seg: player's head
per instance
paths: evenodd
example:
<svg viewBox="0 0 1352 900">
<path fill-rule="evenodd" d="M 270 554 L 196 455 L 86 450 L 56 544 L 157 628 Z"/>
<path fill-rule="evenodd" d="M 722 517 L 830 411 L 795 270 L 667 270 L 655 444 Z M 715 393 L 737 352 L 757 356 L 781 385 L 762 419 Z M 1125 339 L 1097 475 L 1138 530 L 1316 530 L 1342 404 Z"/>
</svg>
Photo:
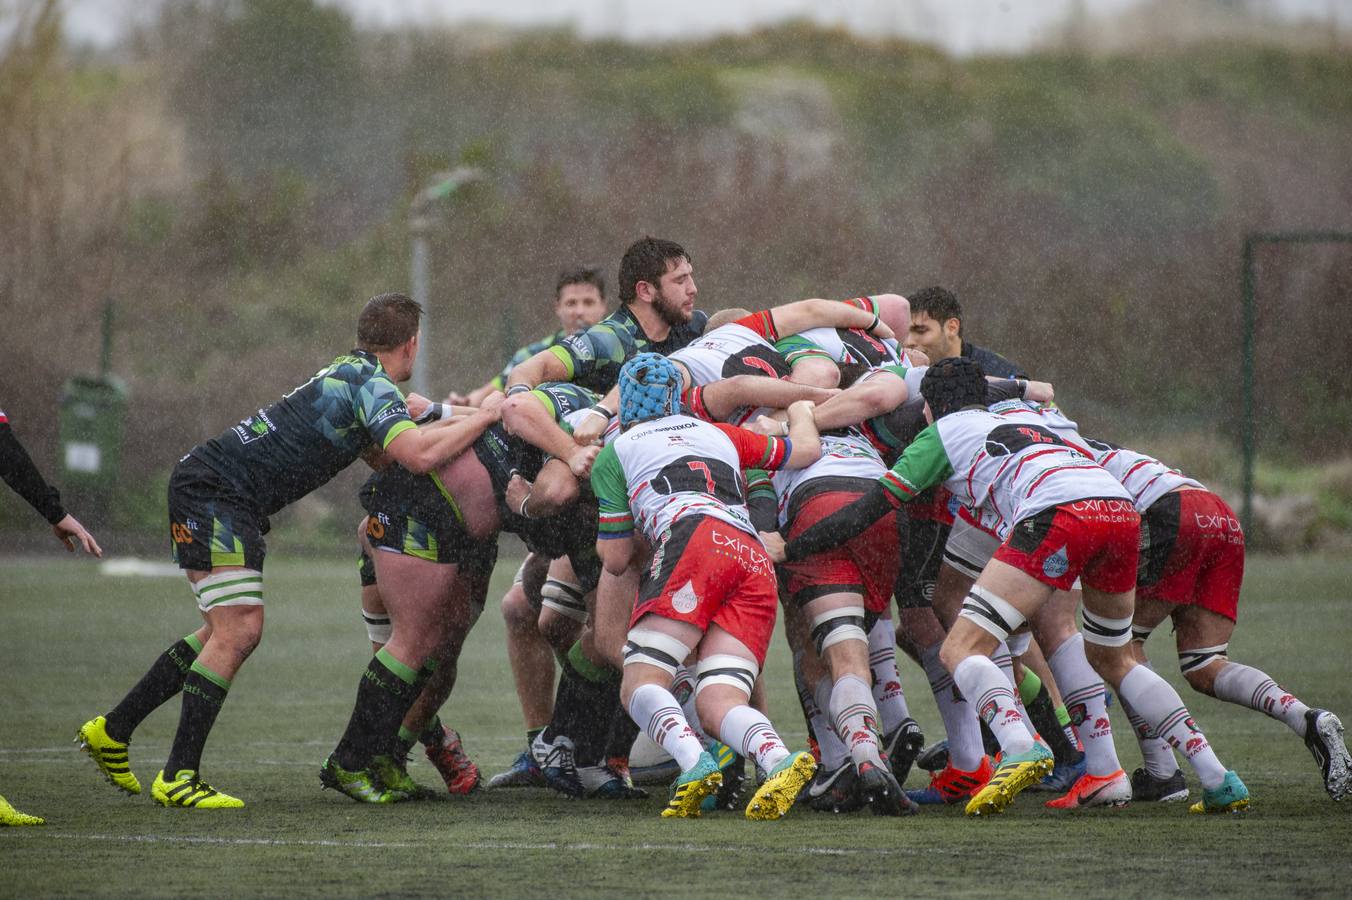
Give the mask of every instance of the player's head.
<svg viewBox="0 0 1352 900">
<path fill-rule="evenodd" d="M 734 322 L 752 314 L 749 310 L 742 308 L 730 308 L 728 309 L 720 310 L 710 315 L 705 327 L 705 335 L 724 325 Z"/>
<path fill-rule="evenodd" d="M 681 376 L 675 365 L 664 356 L 654 353 L 643 353 L 635 356 L 624 365 L 619 375 L 621 428 L 626 428 L 634 424 L 679 413 L 682 388 Z"/>
<path fill-rule="evenodd" d="M 696 289 L 690 256 L 680 245 L 668 240 L 650 237 L 645 237 L 630 245 L 621 260 L 619 274 L 619 299 L 624 305 L 648 304 L 667 325 L 672 327 L 687 323 L 692 319 Z"/>
<path fill-rule="evenodd" d="M 571 333 L 583 330 L 599 322 L 605 316 L 605 283 L 599 269 L 592 267 L 581 267 L 561 272 L 557 281 L 554 310 L 564 330 Z"/>
<path fill-rule="evenodd" d="M 920 391 L 936 420 L 970 406 L 984 407 L 987 383 L 982 368 L 975 361 L 961 357 L 949 357 L 931 365 L 926 372 L 921 382 Z"/>
<path fill-rule="evenodd" d="M 421 305 L 402 293 L 383 293 L 368 300 L 358 318 L 356 338 L 356 346 L 362 350 L 380 355 L 388 374 L 396 381 L 404 381 L 411 376 L 413 360 L 417 353 L 420 322 L 423 311 Z"/>
<path fill-rule="evenodd" d="M 905 347 L 922 350 L 932 362 L 961 354 L 962 308 L 954 294 L 944 288 L 935 286 L 926 288 L 907 295 L 910 307 L 910 325 L 905 337 Z"/>
</svg>

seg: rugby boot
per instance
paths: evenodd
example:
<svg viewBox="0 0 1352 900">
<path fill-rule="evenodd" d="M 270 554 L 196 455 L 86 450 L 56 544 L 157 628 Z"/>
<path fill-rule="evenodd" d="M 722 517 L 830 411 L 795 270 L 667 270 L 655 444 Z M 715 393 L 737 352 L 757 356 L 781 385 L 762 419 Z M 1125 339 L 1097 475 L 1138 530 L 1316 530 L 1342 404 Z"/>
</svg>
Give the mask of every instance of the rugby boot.
<svg viewBox="0 0 1352 900">
<path fill-rule="evenodd" d="M 545 742 L 543 732 L 534 739 L 531 747 L 532 755 L 539 766 L 546 783 L 550 787 L 570 797 L 579 798 L 585 794 L 585 790 L 579 778 L 574 757 L 574 745 L 571 739 L 563 735 L 556 736 L 552 742 Z"/>
<path fill-rule="evenodd" d="M 947 740 L 943 739 L 923 749 L 916 758 L 916 766 L 926 771 L 936 772 L 948 767 L 949 757 Z"/>
<path fill-rule="evenodd" d="M 1155 776 L 1143 767 L 1134 770 L 1131 777 L 1132 799 L 1144 802 L 1171 802 L 1189 799 L 1189 790 L 1181 770 L 1177 769 L 1169 777 L 1161 779 Z"/>
<path fill-rule="evenodd" d="M 770 771 L 765 781 L 754 794 L 745 811 L 746 818 L 754 820 L 776 820 L 783 817 L 794 804 L 803 788 L 813 778 L 817 765 L 810 753 L 802 751 L 785 758 Z"/>
<path fill-rule="evenodd" d="M 936 772 L 931 773 L 931 782 L 926 788 L 906 791 L 909 799 L 921 805 L 955 804 L 969 799 L 989 782 L 994 770 L 990 757 L 983 757 L 978 769 L 970 772 L 957 769 L 949 765 Z"/>
<path fill-rule="evenodd" d="M 198 778 L 198 773 L 191 770 L 179 770 L 172 781 L 166 780 L 162 769 L 156 776 L 152 784 L 151 796 L 154 801 L 166 807 L 210 809 L 241 808 L 245 806 L 242 800 L 216 790 Z"/>
<path fill-rule="evenodd" d="M 29 815 L 14 808 L 4 797 L 0 795 L 0 827 L 9 826 L 33 826 L 45 824 L 45 820 L 40 817 Z"/>
<path fill-rule="evenodd" d="M 378 775 L 371 769 L 351 771 L 341 768 L 330 754 L 319 772 L 322 787 L 333 789 L 358 802 L 378 804 L 394 803 L 403 798 L 385 788 Z"/>
<path fill-rule="evenodd" d="M 858 792 L 875 815 L 901 816 L 915 814 L 919 808 L 915 802 L 909 799 L 898 783 L 895 777 L 883 765 L 866 762 L 858 765 Z"/>
<path fill-rule="evenodd" d="M 1245 812 L 1250 806 L 1250 795 L 1245 785 L 1234 771 L 1227 771 L 1221 785 L 1214 789 L 1203 789 L 1203 799 L 1189 807 L 1189 813 L 1199 814 L 1232 813 Z"/>
<path fill-rule="evenodd" d="M 1133 797 L 1131 784 L 1123 769 L 1106 776 L 1097 776 L 1086 774 L 1076 781 L 1069 791 L 1061 797 L 1048 801 L 1043 805 L 1052 809 L 1079 809 L 1095 807 L 1121 807 L 1130 802 Z"/>
<path fill-rule="evenodd" d="M 577 771 L 579 779 L 588 797 L 600 799 L 617 799 L 622 800 L 645 799 L 649 796 L 647 792 L 634 786 L 622 773 L 613 768 L 609 762 L 603 765 L 578 767 Z"/>
<path fill-rule="evenodd" d="M 1336 801 L 1341 800 L 1352 788 L 1352 759 L 1344 740 L 1344 726 L 1336 715 L 1326 710 L 1315 708 L 1307 711 L 1305 715 L 1306 725 L 1305 744 L 1312 754 L 1321 771 L 1327 793 Z"/>
<path fill-rule="evenodd" d="M 425 799 L 431 795 L 431 791 L 420 786 L 408 773 L 405 759 L 385 755 L 372 757 L 370 768 L 385 789 L 393 795 L 395 801 L 418 799 Z"/>
<path fill-rule="evenodd" d="M 1084 754 L 1080 752 L 1074 762 L 1056 764 L 1050 774 L 1037 783 L 1026 789 L 1033 792 L 1048 792 L 1058 794 L 1062 794 L 1069 790 L 1086 774 L 1087 764 Z"/>
<path fill-rule="evenodd" d="M 694 767 L 680 774 L 673 785 L 667 807 L 660 812 L 663 818 L 697 818 L 701 816 L 702 805 L 705 798 L 715 793 L 722 781 L 722 774 L 717 763 L 707 752 L 702 752 Z"/>
<path fill-rule="evenodd" d="M 529 750 L 520 753 L 508 769 L 493 776 L 489 779 L 487 786 L 491 789 L 519 786 L 538 786 L 542 787 L 546 785 L 542 771 Z"/>
<path fill-rule="evenodd" d="M 892 775 L 899 784 L 904 784 L 912 767 L 923 748 L 924 736 L 915 720 L 907 716 L 893 731 L 883 736 L 883 753 L 889 761 Z"/>
<path fill-rule="evenodd" d="M 466 795 L 475 791 L 480 787 L 481 775 L 479 768 L 468 755 L 464 749 L 462 740 L 454 729 L 443 726 L 441 739 L 436 747 L 430 746 L 425 747 L 425 755 L 442 777 L 450 794 Z"/>
<path fill-rule="evenodd" d="M 746 778 L 745 760 L 727 745 L 715 739 L 710 739 L 706 750 L 719 766 L 722 774 L 722 782 L 716 794 L 704 800 L 703 811 L 712 811 L 716 809 L 733 810 L 739 808 Z"/>
<path fill-rule="evenodd" d="M 108 781 L 121 790 L 130 794 L 140 794 L 143 788 L 129 766 L 129 742 L 116 741 L 106 733 L 106 717 L 98 716 L 85 723 L 78 731 L 76 738 L 81 750 L 91 758 Z"/>
<path fill-rule="evenodd" d="M 996 767 L 989 782 L 971 798 L 965 809 L 967 816 L 989 815 L 1001 812 L 1009 806 L 1021 791 L 1050 773 L 1054 766 L 1054 758 L 1051 750 L 1044 744 L 1036 741 L 1030 749 L 1020 754 L 1006 755 Z"/>
<path fill-rule="evenodd" d="M 848 759 L 833 771 L 819 767 L 807 790 L 810 808 L 820 812 L 843 813 L 854 812 L 864 805 L 864 798 L 858 789 L 859 779 L 853 762 Z"/>
</svg>

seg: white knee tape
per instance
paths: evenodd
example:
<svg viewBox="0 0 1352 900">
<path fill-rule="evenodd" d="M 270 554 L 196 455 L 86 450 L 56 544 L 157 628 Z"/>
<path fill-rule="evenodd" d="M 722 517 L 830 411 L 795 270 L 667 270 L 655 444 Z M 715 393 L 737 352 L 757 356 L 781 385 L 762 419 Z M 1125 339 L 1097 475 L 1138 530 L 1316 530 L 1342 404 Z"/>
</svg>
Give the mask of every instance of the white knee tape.
<svg viewBox="0 0 1352 900">
<path fill-rule="evenodd" d="M 581 585 L 552 578 L 547 578 L 541 590 L 542 606 L 551 609 L 565 617 L 584 624 L 587 618 L 587 609 Z"/>
<path fill-rule="evenodd" d="M 978 585 L 973 585 L 964 601 L 960 616 L 969 620 L 1001 641 L 1006 641 L 1012 632 L 1026 622 L 1024 616 L 1014 606 L 990 591 Z"/>
<path fill-rule="evenodd" d="M 362 616 L 365 623 L 369 639 L 374 643 L 387 644 L 392 636 L 392 625 L 391 620 L 387 614 L 375 614 L 363 610 Z"/>
<path fill-rule="evenodd" d="M 752 660 L 728 654 L 715 654 L 700 660 L 697 667 L 697 676 L 696 696 L 706 688 L 712 685 L 728 685 L 736 688 L 750 696 L 759 672 L 759 666 Z"/>
<path fill-rule="evenodd" d="M 865 618 L 865 609 L 861 606 L 839 608 L 820 613 L 813 617 L 811 624 L 811 634 L 819 654 L 829 647 L 846 640 L 858 640 L 867 643 L 868 635 L 864 628 Z"/>
<path fill-rule="evenodd" d="M 1192 671 L 1200 669 L 1208 665 L 1216 659 L 1227 659 L 1228 643 L 1215 646 L 1185 650 L 1179 650 L 1180 671 L 1185 675 Z"/>
<path fill-rule="evenodd" d="M 1098 616 L 1086 608 L 1082 610 L 1082 631 L 1085 642 L 1101 646 L 1114 647 L 1126 646 L 1132 639 L 1132 616 L 1114 619 Z"/>
<path fill-rule="evenodd" d="M 1032 635 L 1029 631 L 1024 633 L 1012 634 L 1005 640 L 1012 657 L 1020 657 L 1026 653 L 1031 645 Z"/>
<path fill-rule="evenodd" d="M 1132 639 L 1141 643 L 1145 643 L 1153 632 L 1156 626 L 1146 626 L 1133 624 L 1131 628 L 1132 632 Z"/>
<path fill-rule="evenodd" d="M 263 606 L 263 573 L 257 570 L 241 569 L 211 575 L 195 584 L 193 590 L 197 597 L 197 604 L 202 612 L 229 606 Z"/>
<path fill-rule="evenodd" d="M 691 649 L 678 639 L 652 629 L 634 628 L 628 632 L 623 661 L 624 666 L 641 663 L 654 666 L 667 672 L 674 677 L 677 669 L 689 655 Z"/>
</svg>

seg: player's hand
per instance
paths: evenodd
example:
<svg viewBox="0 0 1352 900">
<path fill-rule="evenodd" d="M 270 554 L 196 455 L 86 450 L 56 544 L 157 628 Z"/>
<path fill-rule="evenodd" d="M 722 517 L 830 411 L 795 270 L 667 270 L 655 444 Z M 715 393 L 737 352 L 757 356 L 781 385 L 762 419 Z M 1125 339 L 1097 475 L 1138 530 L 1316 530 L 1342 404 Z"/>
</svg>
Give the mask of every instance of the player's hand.
<svg viewBox="0 0 1352 900">
<path fill-rule="evenodd" d="M 74 552 L 78 544 L 84 551 L 93 555 L 98 558 L 102 558 L 103 552 L 94 538 L 77 519 L 68 514 L 53 526 L 53 532 L 61 541 L 69 552 Z"/>
<path fill-rule="evenodd" d="M 796 416 L 812 416 L 812 412 L 816 404 L 810 400 L 800 400 L 794 402 L 789 406 L 787 411 L 791 417 Z"/>
<path fill-rule="evenodd" d="M 777 565 L 786 562 L 785 542 L 781 534 L 777 532 L 767 532 L 761 531 L 759 535 L 770 557 Z"/>
<path fill-rule="evenodd" d="M 580 479 L 588 477 L 595 461 L 601 450 L 600 446 L 590 445 L 577 448 L 574 452 L 569 455 L 567 462 L 574 476 Z"/>
<path fill-rule="evenodd" d="M 754 433 L 769 436 L 782 436 L 786 433 L 785 428 L 786 423 L 781 420 L 768 416 L 760 415 L 751 423 L 745 427 Z"/>
<path fill-rule="evenodd" d="M 583 417 L 573 430 L 574 441 L 580 446 L 588 446 L 599 442 L 609 424 L 609 419 L 602 413 L 593 413 Z"/>
<path fill-rule="evenodd" d="M 896 335 L 888 325 L 880 319 L 878 323 L 869 334 L 874 337 L 881 340 L 890 339 L 895 339 Z"/>
<path fill-rule="evenodd" d="M 495 422 L 501 420 L 501 409 L 502 405 L 505 400 L 505 395 L 499 391 L 494 391 L 484 397 L 479 407 L 480 413 L 491 416 L 491 421 Z"/>
<path fill-rule="evenodd" d="M 531 492 L 534 485 L 519 474 L 514 472 L 511 477 L 505 491 L 504 499 L 508 509 L 514 511 L 519 510 L 523 501 Z"/>
<path fill-rule="evenodd" d="M 918 368 L 930 365 L 930 359 L 923 351 L 917 348 L 907 348 L 904 352 L 904 361 L 907 362 L 909 368 Z"/>
<path fill-rule="evenodd" d="M 1037 403 L 1050 403 L 1054 401 L 1054 391 L 1052 383 L 1030 380 L 1026 382 L 1024 396 L 1025 400 Z"/>
<path fill-rule="evenodd" d="M 479 405 L 471 402 L 469 395 L 455 391 L 446 394 L 445 403 L 455 406 L 462 406 Z"/>
<path fill-rule="evenodd" d="M 406 395 L 405 400 L 410 418 L 417 420 L 428 410 L 431 405 L 431 401 L 427 398 L 417 393 L 410 393 Z"/>
</svg>

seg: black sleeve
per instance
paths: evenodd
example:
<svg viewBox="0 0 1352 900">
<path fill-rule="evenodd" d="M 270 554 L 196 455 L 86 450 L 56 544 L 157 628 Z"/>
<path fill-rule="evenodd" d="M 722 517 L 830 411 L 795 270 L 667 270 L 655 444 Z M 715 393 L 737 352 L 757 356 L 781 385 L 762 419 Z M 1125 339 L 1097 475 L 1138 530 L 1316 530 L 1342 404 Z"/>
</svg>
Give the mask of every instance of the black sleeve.
<svg viewBox="0 0 1352 900">
<path fill-rule="evenodd" d="M 795 562 L 843 543 L 860 534 L 876 521 L 896 507 L 880 483 L 876 483 L 860 499 L 815 523 L 785 545 L 786 562 Z"/>
<path fill-rule="evenodd" d="M 50 523 L 54 525 L 67 515 L 61 504 L 58 490 L 46 482 L 7 423 L 0 423 L 0 478 L 31 505 Z"/>
<path fill-rule="evenodd" d="M 1026 380 L 1016 379 L 1004 379 L 997 381 L 988 381 L 985 400 L 987 406 L 1009 400 L 1023 398 L 1027 385 Z"/>
<path fill-rule="evenodd" d="M 756 530 L 762 532 L 772 532 L 777 530 L 778 506 L 775 493 L 767 491 L 757 491 L 750 494 L 748 498 L 748 508 L 751 521 Z"/>
</svg>

